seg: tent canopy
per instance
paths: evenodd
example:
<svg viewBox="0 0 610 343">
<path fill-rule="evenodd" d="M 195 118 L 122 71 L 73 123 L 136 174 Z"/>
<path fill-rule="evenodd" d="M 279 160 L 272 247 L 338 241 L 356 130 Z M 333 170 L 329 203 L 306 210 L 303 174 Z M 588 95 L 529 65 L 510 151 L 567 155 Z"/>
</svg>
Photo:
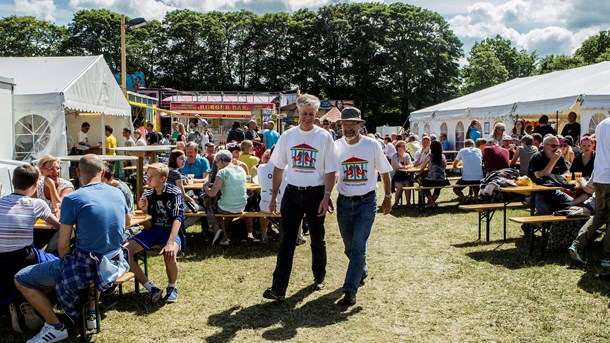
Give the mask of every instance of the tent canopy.
<svg viewBox="0 0 610 343">
<path fill-rule="evenodd" d="M 90 142 L 104 142 L 104 125 L 109 124 L 115 129 L 114 135 L 119 137 L 122 127 L 131 127 L 131 109 L 102 55 L 96 56 L 52 57 L 10 57 L 0 58 L 0 75 L 12 78 L 15 84 L 14 93 L 15 159 L 39 159 L 43 154 L 66 155 L 68 151 L 68 144 L 77 139 L 81 124 L 85 121 L 90 122 L 92 129 L 89 133 Z"/>
<path fill-rule="evenodd" d="M 602 98 L 607 104 L 610 99 L 610 62 L 606 61 L 597 64 L 535 76 L 515 79 L 439 104 L 413 112 L 411 116 L 414 121 L 432 117 L 432 113 L 441 116 L 445 114 L 469 114 L 473 117 L 495 117 L 508 114 L 525 115 L 536 115 L 561 111 L 572 108 L 577 101 L 582 100 L 584 106 L 589 96 L 598 101 Z"/>
</svg>

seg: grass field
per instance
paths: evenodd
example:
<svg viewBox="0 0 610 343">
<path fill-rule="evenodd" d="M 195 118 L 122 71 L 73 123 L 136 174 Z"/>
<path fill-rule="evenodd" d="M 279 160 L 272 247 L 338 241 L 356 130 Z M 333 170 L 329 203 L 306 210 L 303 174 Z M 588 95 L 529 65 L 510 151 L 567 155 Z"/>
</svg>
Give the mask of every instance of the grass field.
<svg viewBox="0 0 610 343">
<path fill-rule="evenodd" d="M 501 241 L 501 215 L 493 219 L 490 243 L 477 242 L 477 214 L 458 210 L 450 191 L 444 190 L 441 195 L 440 208 L 423 214 L 414 209 L 395 210 L 389 215 L 378 214 L 368 248 L 369 280 L 359 292 L 357 305 L 347 309 L 337 305 L 347 263 L 334 214 L 326 218 L 328 257 L 327 287 L 322 291 L 312 292 L 311 255 L 308 245 L 297 247 L 295 262 L 286 301 L 277 304 L 261 298 L 262 292 L 270 286 L 278 242 L 265 246 L 231 241 L 230 247 L 211 246 L 203 240 L 199 227 L 190 228 L 187 255 L 180 258 L 179 301 L 171 305 L 148 307 L 133 293 L 133 283 L 128 283 L 123 301 L 103 317 L 101 334 L 94 338 L 99 342 L 242 342 L 265 341 L 330 342 L 601 342 L 610 340 L 608 299 L 610 283 L 596 278 L 600 243 L 591 246 L 591 262 L 585 266 L 572 266 L 566 253 L 552 253 L 542 262 L 528 256 L 527 244 L 518 226 L 508 223 L 508 241 Z M 150 276 L 155 285 L 165 288 L 166 280 L 162 258 L 155 256 L 149 260 L 151 265 Z M 0 323 L 0 342 L 23 341 L 32 335 L 14 334 L 6 317 Z M 526 215 L 525 210 L 510 210 L 509 215 Z M 77 341 L 72 331 L 70 341 Z"/>
</svg>

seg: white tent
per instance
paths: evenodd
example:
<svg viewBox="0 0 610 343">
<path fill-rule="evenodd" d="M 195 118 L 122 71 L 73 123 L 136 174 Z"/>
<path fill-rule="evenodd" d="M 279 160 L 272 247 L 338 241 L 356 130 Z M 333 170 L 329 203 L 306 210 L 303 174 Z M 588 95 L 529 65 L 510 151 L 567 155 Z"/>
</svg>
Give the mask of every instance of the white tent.
<svg viewBox="0 0 610 343">
<path fill-rule="evenodd" d="M 78 57 L 14 57 L 0 58 L 0 75 L 14 79 L 15 86 L 14 91 L 15 158 L 21 160 L 35 160 L 46 154 L 63 155 L 68 154 L 68 145 L 77 143 L 81 124 L 86 121 L 92 125 L 88 134 L 90 142 L 105 142 L 104 127 L 106 123 L 115 129 L 114 133 L 115 137 L 119 136 L 123 127 L 131 127 L 131 109 L 114 77 L 102 56 Z"/>
<path fill-rule="evenodd" d="M 0 136 L 4 137 L 2 146 L 0 144 L 0 158 L 7 159 L 11 159 L 13 156 L 13 148 L 14 144 L 13 135 L 13 93 L 14 83 L 12 79 L 6 78 L 0 76 L 0 122 L 6 124 L 0 127 Z"/>
<path fill-rule="evenodd" d="M 547 114 L 559 132 L 567 121 L 567 114 L 572 111 L 576 112 L 581 126 L 582 133 L 593 132 L 597 123 L 610 115 L 610 61 L 597 64 L 535 76 L 514 79 L 495 86 L 436 105 L 413 112 L 410 118 L 412 131 L 420 134 L 426 132 L 439 133 L 444 132 L 460 147 L 464 139 L 464 132 L 475 118 L 479 120 L 484 128 L 484 137 L 488 136 L 495 123 L 504 122 L 508 131 L 512 129 L 516 117 L 528 120 L 537 121 L 542 114 Z"/>
</svg>

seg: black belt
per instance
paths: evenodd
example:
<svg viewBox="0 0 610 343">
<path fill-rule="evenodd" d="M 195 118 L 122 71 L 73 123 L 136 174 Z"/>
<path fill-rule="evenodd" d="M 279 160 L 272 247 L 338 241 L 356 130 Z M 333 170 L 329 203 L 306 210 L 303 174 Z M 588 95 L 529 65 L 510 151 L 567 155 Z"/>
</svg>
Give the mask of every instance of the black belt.
<svg viewBox="0 0 610 343">
<path fill-rule="evenodd" d="M 345 198 L 351 200 L 363 200 L 375 194 L 375 191 L 373 190 L 363 195 L 349 196 L 339 195 L 340 197 Z"/>
<path fill-rule="evenodd" d="M 324 185 L 316 186 L 297 186 L 289 184 L 285 187 L 288 189 L 296 190 L 301 191 L 311 191 L 318 190 L 322 189 L 323 190 L 325 186 Z"/>
</svg>

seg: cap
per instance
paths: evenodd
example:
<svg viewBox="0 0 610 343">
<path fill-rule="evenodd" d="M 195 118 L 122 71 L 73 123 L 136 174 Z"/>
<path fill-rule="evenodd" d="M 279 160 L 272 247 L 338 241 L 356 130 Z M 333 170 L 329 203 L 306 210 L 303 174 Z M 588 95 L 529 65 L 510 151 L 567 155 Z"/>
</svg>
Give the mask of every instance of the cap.
<svg viewBox="0 0 610 343">
<path fill-rule="evenodd" d="M 508 141 L 508 140 L 512 141 L 514 139 L 509 135 L 503 135 L 503 136 L 502 140 L 505 141 L 505 140 Z"/>
</svg>

